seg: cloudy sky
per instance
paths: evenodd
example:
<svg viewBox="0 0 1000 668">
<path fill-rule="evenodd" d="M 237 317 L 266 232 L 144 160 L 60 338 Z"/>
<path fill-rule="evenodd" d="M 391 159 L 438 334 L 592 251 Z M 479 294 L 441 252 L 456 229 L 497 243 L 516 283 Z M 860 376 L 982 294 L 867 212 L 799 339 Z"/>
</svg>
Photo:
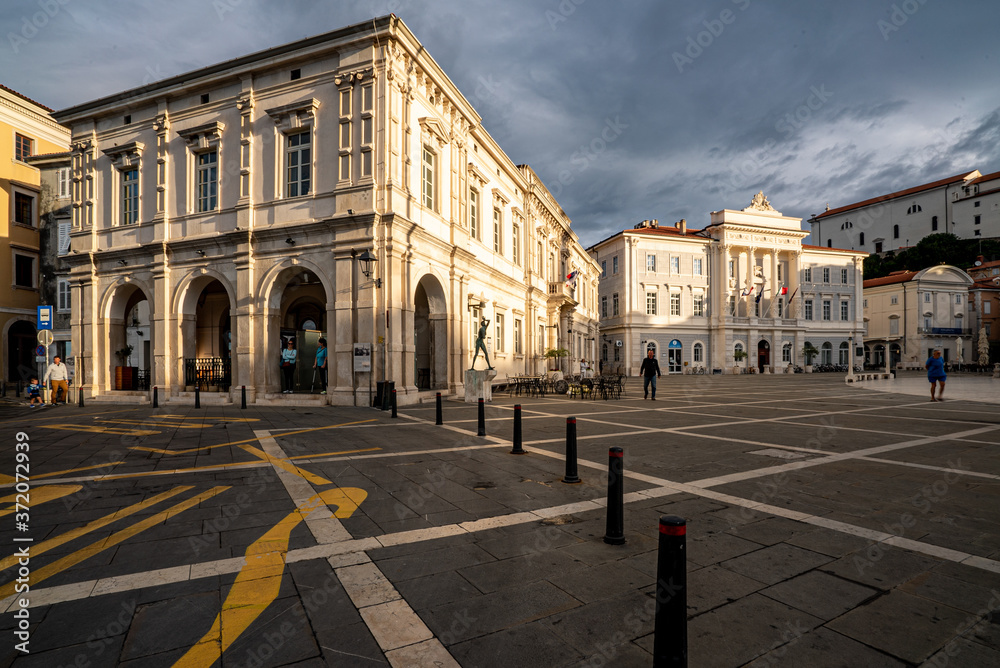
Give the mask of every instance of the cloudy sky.
<svg viewBox="0 0 1000 668">
<path fill-rule="evenodd" d="M 712 210 L 744 207 L 760 188 L 783 214 L 806 218 L 823 210 L 974 169 L 1000 171 L 1000 3 L 995 0 L 688 0 L 282 0 L 170 0 L 5 0 L 0 7 L 0 82 L 56 110 L 282 43 L 393 12 L 402 18 L 482 115 L 484 125 L 515 162 L 531 164 L 557 196 L 585 245 L 649 217 L 668 224 L 683 218 L 700 228 Z"/>
</svg>

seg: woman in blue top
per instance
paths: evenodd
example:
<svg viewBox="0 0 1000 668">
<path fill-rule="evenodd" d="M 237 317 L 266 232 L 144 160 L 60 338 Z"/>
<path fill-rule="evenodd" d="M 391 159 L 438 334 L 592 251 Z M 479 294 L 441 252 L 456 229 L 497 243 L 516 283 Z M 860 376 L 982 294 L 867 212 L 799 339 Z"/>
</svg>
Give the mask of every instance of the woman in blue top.
<svg viewBox="0 0 1000 668">
<path fill-rule="evenodd" d="M 930 391 L 931 395 L 931 401 L 944 401 L 941 397 L 947 379 L 944 366 L 944 361 L 941 357 L 941 350 L 935 349 L 925 365 L 928 372 L 928 377 L 931 387 Z M 935 398 L 935 385 L 939 385 L 937 398 Z"/>
<path fill-rule="evenodd" d="M 326 394 L 327 382 L 327 356 L 328 358 L 327 342 L 325 338 L 318 338 L 318 347 L 314 364 L 314 368 L 319 372 L 320 381 L 322 390 L 321 394 Z"/>
<path fill-rule="evenodd" d="M 281 363 L 285 388 L 282 393 L 292 393 L 294 385 L 294 377 L 297 355 L 294 339 L 289 339 L 286 346 L 281 355 Z"/>
</svg>

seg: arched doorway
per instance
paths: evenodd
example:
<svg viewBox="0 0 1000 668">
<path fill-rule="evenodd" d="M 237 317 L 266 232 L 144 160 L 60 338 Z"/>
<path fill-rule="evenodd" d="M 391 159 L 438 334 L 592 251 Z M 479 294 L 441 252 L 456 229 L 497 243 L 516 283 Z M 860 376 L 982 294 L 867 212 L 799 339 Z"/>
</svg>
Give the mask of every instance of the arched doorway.
<svg viewBox="0 0 1000 668">
<path fill-rule="evenodd" d="M 233 352 L 237 343 L 231 315 L 233 304 L 228 288 L 217 278 L 208 275 L 198 277 L 190 283 L 184 295 L 179 317 L 181 324 L 182 375 L 184 388 L 192 392 L 196 386 L 202 391 L 213 392 L 227 392 L 232 385 L 233 373 Z"/>
<path fill-rule="evenodd" d="M 418 283 L 414 295 L 413 339 L 414 343 L 414 374 L 415 384 L 418 390 L 447 389 L 448 383 L 447 307 L 443 289 L 436 277 L 428 274 L 422 277 Z"/>
<path fill-rule="evenodd" d="M 105 361 L 108 375 L 106 381 L 96 380 L 104 390 L 125 391 L 147 390 L 152 383 L 151 354 L 153 347 L 153 331 L 149 325 L 152 312 L 151 303 L 145 291 L 133 282 L 126 282 L 115 287 L 105 314 L 105 340 L 106 350 Z"/>
<path fill-rule="evenodd" d="M 895 369 L 897 365 L 901 363 L 902 356 L 901 347 L 899 343 L 891 343 L 890 346 L 890 369 Z"/>
<path fill-rule="evenodd" d="M 683 349 L 682 343 L 677 339 L 672 339 L 668 345 L 667 373 L 672 374 L 677 374 L 682 373 L 683 369 L 682 355 Z"/>
<path fill-rule="evenodd" d="M 36 338 L 37 334 L 34 324 L 23 320 L 19 320 L 12 323 L 7 332 L 7 356 L 8 366 L 5 371 L 7 381 L 21 380 L 25 383 L 30 382 L 30 375 L 38 373 L 34 361 L 34 350 L 38 344 Z"/>
<path fill-rule="evenodd" d="M 765 367 L 769 367 L 771 363 L 770 358 L 770 346 L 768 341 L 762 339 L 758 343 L 757 351 L 758 363 L 758 368 L 761 373 Z"/>
</svg>

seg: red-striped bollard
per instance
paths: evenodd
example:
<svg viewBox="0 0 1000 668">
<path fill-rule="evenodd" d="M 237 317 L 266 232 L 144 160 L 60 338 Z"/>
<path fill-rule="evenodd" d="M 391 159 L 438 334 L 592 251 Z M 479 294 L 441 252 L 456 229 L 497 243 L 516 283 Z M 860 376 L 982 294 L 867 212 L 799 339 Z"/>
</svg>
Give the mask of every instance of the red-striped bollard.
<svg viewBox="0 0 1000 668">
<path fill-rule="evenodd" d="M 568 417 L 566 427 L 566 472 L 562 482 L 570 484 L 577 484 L 582 482 L 578 475 L 577 462 L 577 444 L 576 421 L 576 417 Z"/>
<path fill-rule="evenodd" d="M 625 543 L 623 515 L 623 479 L 624 475 L 623 458 L 623 449 L 619 447 L 612 447 L 609 451 L 608 486 L 607 518 L 606 523 L 606 533 L 603 539 L 605 543 L 613 545 L 621 545 Z"/>
<path fill-rule="evenodd" d="M 659 542 L 655 599 L 654 648 L 654 668 L 687 668 L 686 545 L 686 520 L 676 516 L 661 516 L 659 523 Z"/>
</svg>

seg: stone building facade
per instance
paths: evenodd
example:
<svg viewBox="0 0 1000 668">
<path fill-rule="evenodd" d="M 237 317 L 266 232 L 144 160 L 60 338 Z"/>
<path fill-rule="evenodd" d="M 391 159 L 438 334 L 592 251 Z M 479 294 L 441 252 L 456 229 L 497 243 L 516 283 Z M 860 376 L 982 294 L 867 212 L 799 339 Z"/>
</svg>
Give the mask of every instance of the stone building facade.
<svg viewBox="0 0 1000 668">
<path fill-rule="evenodd" d="M 819 351 L 814 363 L 848 363 L 852 340 L 859 340 L 862 323 L 860 308 L 863 253 L 804 245 L 800 219 L 781 216 L 760 192 L 746 209 L 713 211 L 709 225 L 701 229 L 688 229 L 686 220 L 666 228 L 651 220 L 597 243 L 589 250 L 603 271 L 600 286 L 601 331 L 600 358 L 604 365 L 635 375 L 648 349 L 654 350 L 664 373 L 689 373 L 692 369 L 725 372 L 750 365 L 763 372 L 780 373 L 790 365 L 805 364 L 802 351 L 809 343 Z M 737 362 L 736 350 L 747 354 L 745 362 Z"/>
<path fill-rule="evenodd" d="M 542 371 L 545 351 L 596 336 L 597 269 L 572 231 L 569 219 L 530 167 L 513 163 L 482 126 L 480 116 L 400 19 L 388 16 L 232 60 L 57 112 L 56 117 L 72 129 L 72 250 L 66 258 L 71 268 L 73 353 L 83 358 L 86 394 L 113 394 L 130 315 L 141 302 L 147 302 L 150 321 L 150 380 L 174 400 L 188 401 L 193 387 L 234 394 L 245 385 L 250 401 L 280 401 L 280 352 L 288 338 L 298 342 L 297 388 L 318 391 L 310 377 L 315 345 L 321 335 L 328 339 L 330 372 L 327 402 L 345 405 L 367 404 L 371 381 L 394 380 L 401 404 L 417 400 L 423 391 L 460 392 L 471 359 L 478 316 L 490 319 L 490 346 L 500 375 Z M 579 271 L 572 287 L 564 278 Z"/>
</svg>

